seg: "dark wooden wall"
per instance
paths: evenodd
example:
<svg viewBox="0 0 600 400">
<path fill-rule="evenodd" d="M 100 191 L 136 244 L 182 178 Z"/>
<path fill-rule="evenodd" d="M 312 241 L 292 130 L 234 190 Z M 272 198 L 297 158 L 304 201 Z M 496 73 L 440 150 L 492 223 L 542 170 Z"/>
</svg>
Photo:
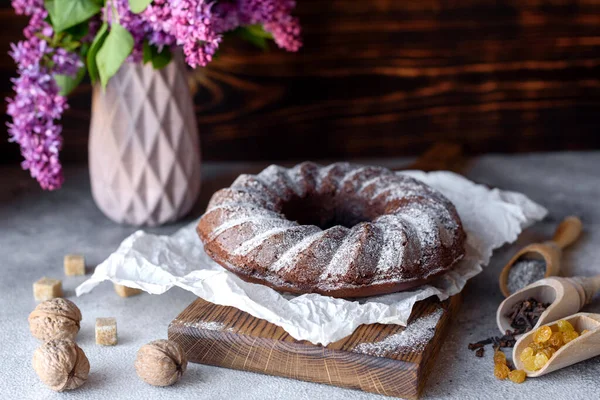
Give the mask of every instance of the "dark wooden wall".
<svg viewBox="0 0 600 400">
<path fill-rule="evenodd" d="M 220 160 L 243 159 L 306 159 L 360 156 L 392 156 L 419 153 L 434 141 L 447 140 L 459 142 L 470 152 L 511 152 L 600 148 L 600 1 L 530 0 L 495 1 L 377 0 L 298 0 L 298 12 L 304 27 L 305 46 L 299 54 L 288 54 L 275 50 L 265 53 L 240 43 L 230 43 L 210 68 L 194 72 L 200 84 L 196 97 L 204 159 Z M 71 102 L 73 109 L 66 114 L 63 159 L 70 161 L 86 159 L 90 87 L 78 89 Z M 10 91 L 9 76 L 14 73 L 12 61 L 5 55 L 9 42 L 19 39 L 23 21 L 12 14 L 7 0 L 3 0 L 0 12 L 0 90 L 4 98 Z M 1 140 L 0 159 L 13 162 L 19 158 L 16 146 Z"/>
</svg>

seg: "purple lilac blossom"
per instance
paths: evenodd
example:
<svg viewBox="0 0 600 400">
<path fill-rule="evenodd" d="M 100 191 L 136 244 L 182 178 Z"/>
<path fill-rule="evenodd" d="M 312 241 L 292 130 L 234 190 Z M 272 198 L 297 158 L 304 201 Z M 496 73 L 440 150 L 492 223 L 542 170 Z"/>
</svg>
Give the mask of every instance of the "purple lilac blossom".
<svg viewBox="0 0 600 400">
<path fill-rule="evenodd" d="M 18 77 L 12 80 L 15 97 L 7 99 L 7 114 L 12 117 L 12 122 L 8 123 L 9 141 L 18 143 L 23 157 L 22 167 L 29 170 L 32 177 L 36 178 L 42 188 L 52 190 L 60 188 L 64 180 L 62 169 L 59 159 L 59 152 L 62 146 L 61 126 L 56 123 L 68 107 L 65 97 L 59 94 L 59 89 L 54 79 L 54 74 L 75 75 L 83 65 L 78 55 L 62 49 L 52 49 L 46 41 L 38 37 L 37 32 L 47 37 L 53 37 L 53 30 L 45 20 L 47 13 L 41 0 L 13 0 L 13 6 L 17 13 L 31 16 L 29 23 L 24 30 L 25 40 L 11 46 L 10 54 L 18 65 Z M 47 67 L 50 59 L 52 67 Z"/>
<path fill-rule="evenodd" d="M 8 123 L 9 133 L 9 140 L 19 144 L 23 158 L 22 167 L 29 170 L 32 177 L 38 180 L 42 188 L 50 190 L 60 188 L 64 180 L 58 155 L 62 146 L 61 127 L 55 123 L 61 116 L 67 106 L 65 97 L 59 95 L 59 90 L 53 78 L 39 63 L 18 69 L 20 76 L 12 80 L 16 94 L 12 99 L 8 99 L 7 113 L 12 117 L 12 123 Z M 36 56 L 30 53 L 22 54 L 14 52 L 13 56 L 18 63 L 20 59 L 30 59 Z M 39 52 L 41 58 L 45 53 Z"/>
<path fill-rule="evenodd" d="M 292 0 L 238 0 L 234 2 L 225 2 L 216 4 L 220 20 L 217 31 L 220 33 L 233 29 L 239 26 L 261 24 L 266 31 L 271 33 L 275 42 L 279 47 L 288 51 L 297 51 L 302 45 L 300 36 L 301 32 L 300 25 L 298 19 L 292 16 L 291 13 L 297 4 Z"/>
<path fill-rule="evenodd" d="M 215 18 L 212 11 L 213 2 L 202 0 L 155 0 L 141 15 L 148 23 L 154 35 L 150 37 L 150 42 L 160 47 L 174 43 L 182 47 L 187 63 L 193 68 L 200 66 L 205 66 L 210 62 L 222 39 L 222 35 L 216 32 L 213 25 Z"/>
<path fill-rule="evenodd" d="M 12 5 L 17 15 L 25 15 L 30 16 L 39 12 L 45 12 L 44 5 L 44 0 L 12 0 Z"/>
<path fill-rule="evenodd" d="M 302 42 L 300 37 L 301 31 L 299 20 L 295 17 L 289 15 L 277 21 L 265 23 L 264 27 L 266 31 L 271 33 L 276 44 L 281 48 L 291 52 L 295 52 L 299 50 L 302 45 Z"/>
</svg>

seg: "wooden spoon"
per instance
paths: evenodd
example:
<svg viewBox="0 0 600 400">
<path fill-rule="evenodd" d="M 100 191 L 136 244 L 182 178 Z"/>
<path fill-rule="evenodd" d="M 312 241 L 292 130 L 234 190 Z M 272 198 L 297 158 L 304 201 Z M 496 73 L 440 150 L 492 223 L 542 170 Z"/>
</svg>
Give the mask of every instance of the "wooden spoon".
<svg viewBox="0 0 600 400">
<path fill-rule="evenodd" d="M 594 295 L 600 291 L 600 275 L 592 277 L 574 277 L 570 278 L 556 277 L 545 278 L 530 285 L 513 294 L 504 300 L 500 305 L 497 311 L 497 324 L 500 330 L 503 334 L 508 330 L 512 330 L 509 319 L 506 316 L 510 311 L 514 305 L 529 298 L 534 298 L 540 302 L 551 304 L 541 315 L 534 329 L 544 324 L 555 321 L 578 312 L 583 306 L 590 303 Z"/>
<path fill-rule="evenodd" d="M 590 331 L 573 340 L 556 351 L 545 365 L 539 371 L 529 371 L 525 369 L 523 363 L 520 359 L 520 355 L 523 350 L 533 342 L 533 338 L 534 330 L 523 335 L 516 343 L 513 350 L 513 359 L 516 369 L 521 369 L 525 371 L 528 377 L 538 377 L 557 370 L 574 364 L 587 359 L 600 355 L 600 314 L 582 313 L 578 313 L 561 319 L 569 321 L 578 333 L 586 329 Z M 556 321 L 547 325 L 551 327 L 555 327 Z M 557 327 L 553 330 L 557 331 Z"/>
<path fill-rule="evenodd" d="M 527 246 L 518 252 L 504 267 L 500 275 L 499 282 L 500 288 L 505 297 L 511 296 L 507 285 L 508 281 L 509 272 L 515 262 L 521 258 L 528 259 L 540 259 L 545 261 L 546 267 L 545 278 L 558 275 L 560 270 L 560 261 L 563 249 L 575 242 L 582 232 L 582 221 L 577 217 L 573 216 L 569 216 L 560 223 L 555 232 L 552 240 L 542 243 L 538 243 Z"/>
</svg>

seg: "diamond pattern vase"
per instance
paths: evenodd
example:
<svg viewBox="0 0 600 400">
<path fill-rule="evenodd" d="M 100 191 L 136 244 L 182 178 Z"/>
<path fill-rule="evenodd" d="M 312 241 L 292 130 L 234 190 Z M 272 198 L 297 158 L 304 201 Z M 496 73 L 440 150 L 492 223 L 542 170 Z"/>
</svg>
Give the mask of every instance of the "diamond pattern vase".
<svg viewBox="0 0 600 400">
<path fill-rule="evenodd" d="M 192 97 L 187 83 L 185 66 L 181 57 L 176 57 L 169 65 L 160 70 L 154 70 L 151 65 L 125 63 L 104 90 L 98 85 L 94 88 L 89 146 L 89 167 L 93 198 L 102 212 L 111 219 L 119 223 L 153 226 L 175 221 L 189 212 L 197 199 L 200 188 L 200 148 Z"/>
</svg>

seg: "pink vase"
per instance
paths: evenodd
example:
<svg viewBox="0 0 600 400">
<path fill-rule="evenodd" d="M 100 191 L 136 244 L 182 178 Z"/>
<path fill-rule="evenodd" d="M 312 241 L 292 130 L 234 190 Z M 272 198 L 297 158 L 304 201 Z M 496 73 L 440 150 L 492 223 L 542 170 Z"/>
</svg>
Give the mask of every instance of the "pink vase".
<svg viewBox="0 0 600 400">
<path fill-rule="evenodd" d="M 176 57 L 169 65 L 158 71 L 150 65 L 126 63 L 109 82 L 105 91 L 97 84 L 93 93 L 89 148 L 89 165 L 92 194 L 97 205 L 106 216 L 118 223 L 153 226 L 175 221 L 188 213 L 197 200 L 200 189 L 200 154 L 199 139 L 192 97 L 187 83 L 185 66 L 181 57 Z"/>
</svg>

